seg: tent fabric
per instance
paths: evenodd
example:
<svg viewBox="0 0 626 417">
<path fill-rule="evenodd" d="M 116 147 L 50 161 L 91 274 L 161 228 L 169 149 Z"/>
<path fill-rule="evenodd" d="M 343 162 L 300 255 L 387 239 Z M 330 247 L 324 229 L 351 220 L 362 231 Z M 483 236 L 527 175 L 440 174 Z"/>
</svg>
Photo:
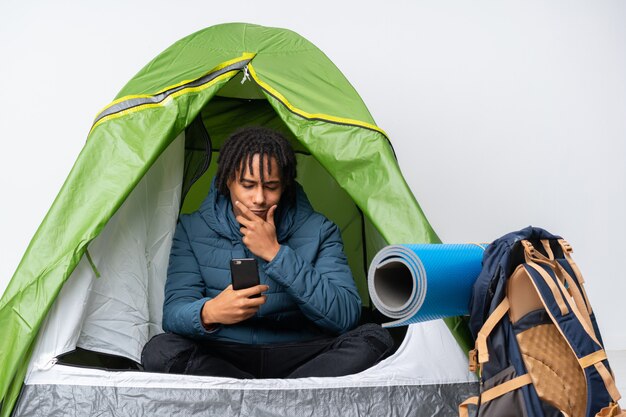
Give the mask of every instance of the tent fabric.
<svg viewBox="0 0 626 417">
<path fill-rule="evenodd" d="M 180 135 L 163 153 L 136 187 L 97 238 L 88 247 L 100 277 L 93 279 L 83 313 L 84 319 L 76 345 L 84 349 L 124 356 L 139 363 L 142 348 L 152 336 L 162 332 L 161 326 L 164 284 L 171 244 L 178 215 L 181 189 L 184 136 Z"/>
<path fill-rule="evenodd" d="M 59 365 L 53 363 L 31 368 L 14 416 L 43 416 L 68 415 L 66 410 L 72 410 L 70 415 L 101 415 L 122 416 L 177 413 L 184 415 L 208 414 L 225 415 L 291 415 L 290 410 L 298 410 L 298 414 L 318 416 L 355 415 L 457 416 L 456 406 L 464 398 L 475 393 L 478 388 L 475 376 L 467 370 L 467 363 L 449 331 L 439 320 L 409 327 L 403 343 L 395 354 L 372 368 L 355 375 L 331 378 L 316 378 L 256 380 L 146 373 L 129 371 L 117 372 Z M 430 346 L 425 348 L 419 344 L 419 340 L 428 340 Z"/>
<path fill-rule="evenodd" d="M 31 363 L 25 382 L 26 385 L 82 385 L 195 388 L 266 389 L 317 389 L 321 388 L 396 385 L 423 385 L 461 383 L 472 383 L 477 381 L 476 376 L 468 370 L 465 356 L 446 327 L 439 320 L 408 327 L 406 336 L 396 353 L 373 367 L 357 374 L 339 377 L 322 378 L 318 377 L 291 379 L 240 379 L 124 371 L 110 371 L 91 368 L 67 366 L 54 360 Z M 428 341 L 429 346 L 425 347 L 416 342 L 422 340 Z"/>
<path fill-rule="evenodd" d="M 184 144 L 184 136 L 180 135 L 150 169 L 96 239 L 88 247 L 93 264 L 84 257 L 61 290 L 43 325 L 33 353 L 30 368 L 41 369 L 50 366 L 57 356 L 73 350 L 77 347 L 120 356 L 139 362 L 142 348 L 151 337 L 162 332 L 161 319 L 166 268 L 178 213 Z"/>
<path fill-rule="evenodd" d="M 93 386 L 51 385 L 30 385 L 24 388 L 21 400 L 14 417 L 76 417 L 92 415 L 104 416 L 127 416 L 131 417 L 160 415 L 197 416 L 211 415 L 228 417 L 253 416 L 304 415 L 314 417 L 355 416 L 385 416 L 454 417 L 459 412 L 454 405 L 460 403 L 465 398 L 477 394 L 477 384 L 439 384 L 420 386 L 387 386 L 344 388 L 329 388 L 317 390 L 299 389 L 282 390 L 270 389 L 251 390 L 213 389 L 207 390 Z"/>
<path fill-rule="evenodd" d="M 101 343 L 107 332 L 99 334 L 92 314 L 111 308 L 113 302 L 97 305 L 80 298 L 80 294 L 108 287 L 103 275 L 114 276 L 116 267 L 98 249 L 97 238 L 159 158 L 224 87 L 224 96 L 266 100 L 304 152 L 313 157 L 351 199 L 363 215 L 362 229 L 371 231 L 365 235 L 367 258 L 384 243 L 423 243 L 439 241 L 402 176 L 385 133 L 377 127 L 356 91 L 326 56 L 307 40 L 290 31 L 245 24 L 226 24 L 205 29 L 180 40 L 150 62 L 124 87 L 113 102 L 99 113 L 80 154 L 53 204 L 32 240 L 0 301 L 0 326 L 5 334 L 0 340 L 0 416 L 8 417 L 17 398 L 33 350 L 32 366 L 46 360 L 42 352 L 47 342 L 34 342 L 60 291 L 73 294 L 77 310 L 68 310 L 60 323 L 46 323 L 46 335 L 41 334 L 39 340 L 49 340 L 49 332 L 56 332 L 59 340 L 51 344 L 55 351 L 69 349 L 80 342 L 109 350 Z M 143 327 L 133 330 L 134 345 L 124 353 L 133 358 L 142 340 L 157 330 L 158 315 L 142 313 Z M 166 245 L 159 244 L 144 259 L 162 263 Z M 450 324 L 457 341 L 467 344 L 464 327 L 457 322 Z M 171 198 L 167 198 L 169 207 L 163 215 L 164 222 L 174 221 Z M 165 233 L 156 229 L 146 231 L 146 242 Z M 150 276 L 151 263 L 147 262 L 136 275 Z M 158 298 L 148 296 L 147 305 L 158 303 Z M 78 275 L 67 281 L 76 269 Z M 70 308 L 58 305 L 55 309 Z"/>
</svg>

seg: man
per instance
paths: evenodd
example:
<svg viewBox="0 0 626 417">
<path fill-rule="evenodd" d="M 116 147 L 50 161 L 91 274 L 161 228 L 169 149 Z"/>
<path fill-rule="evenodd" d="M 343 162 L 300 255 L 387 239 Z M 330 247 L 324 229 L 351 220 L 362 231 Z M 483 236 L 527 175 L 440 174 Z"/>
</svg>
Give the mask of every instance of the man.
<svg viewBox="0 0 626 417">
<path fill-rule="evenodd" d="M 303 190 L 296 182 L 296 161 L 294 153 L 286 139 L 276 132 L 259 127 L 241 129 L 231 136 L 221 149 L 216 177 L 206 199 L 198 211 L 181 217 L 173 240 L 165 292 L 163 327 L 167 333 L 155 337 L 144 348 L 142 362 L 146 371 L 251 378 L 289 378 L 315 376 L 337 376 L 359 372 L 378 362 L 390 352 L 393 343 L 388 333 L 377 325 L 367 324 L 351 331 L 359 321 L 361 302 L 344 253 L 340 233 L 336 225 L 312 209 Z M 232 258 L 256 257 L 259 267 L 260 285 L 240 290 L 232 289 L 229 265 Z"/>
</svg>

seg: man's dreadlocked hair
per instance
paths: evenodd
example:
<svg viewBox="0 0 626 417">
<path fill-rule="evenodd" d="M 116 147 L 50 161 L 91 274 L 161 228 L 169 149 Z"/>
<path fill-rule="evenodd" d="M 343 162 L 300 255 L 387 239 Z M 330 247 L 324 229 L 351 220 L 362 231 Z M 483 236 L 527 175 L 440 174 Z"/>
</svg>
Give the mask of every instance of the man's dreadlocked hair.
<svg viewBox="0 0 626 417">
<path fill-rule="evenodd" d="M 242 128 L 231 135 L 222 146 L 218 160 L 218 167 L 216 177 L 216 184 L 220 192 L 225 196 L 229 196 L 228 181 L 234 179 L 238 170 L 241 181 L 245 172 L 244 165 L 248 164 L 249 171 L 253 174 L 252 160 L 255 154 L 260 154 L 260 180 L 264 182 L 265 159 L 275 157 L 279 170 L 279 174 L 283 188 L 282 198 L 286 198 L 290 202 L 294 202 L 295 196 L 296 160 L 294 152 L 288 141 L 279 133 L 273 130 L 256 126 Z M 270 170 L 267 174 L 271 175 L 271 164 L 266 165 Z"/>
</svg>

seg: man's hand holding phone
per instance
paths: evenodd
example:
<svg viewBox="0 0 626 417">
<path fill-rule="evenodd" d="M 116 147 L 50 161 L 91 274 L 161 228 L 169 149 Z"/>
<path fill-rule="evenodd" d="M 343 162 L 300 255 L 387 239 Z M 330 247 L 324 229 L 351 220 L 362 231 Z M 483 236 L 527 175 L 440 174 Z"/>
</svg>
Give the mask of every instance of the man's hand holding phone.
<svg viewBox="0 0 626 417">
<path fill-rule="evenodd" d="M 232 285 L 230 285 L 219 294 L 219 295 L 205 303 L 201 313 L 202 321 L 205 327 L 215 324 L 234 324 L 252 317 L 266 300 L 266 296 L 262 294 L 270 288 L 266 285 L 259 285 L 239 290 L 233 290 Z M 256 298 L 250 298 L 256 295 Z"/>
<path fill-rule="evenodd" d="M 206 302 L 203 307 L 202 312 L 202 321 L 205 327 L 217 324 L 234 324 L 252 317 L 266 300 L 266 296 L 261 294 L 270 288 L 266 285 L 260 285 L 257 262 L 254 258 L 243 258 L 239 259 L 232 259 L 230 263 L 232 285 L 230 285 L 215 298 Z"/>
</svg>

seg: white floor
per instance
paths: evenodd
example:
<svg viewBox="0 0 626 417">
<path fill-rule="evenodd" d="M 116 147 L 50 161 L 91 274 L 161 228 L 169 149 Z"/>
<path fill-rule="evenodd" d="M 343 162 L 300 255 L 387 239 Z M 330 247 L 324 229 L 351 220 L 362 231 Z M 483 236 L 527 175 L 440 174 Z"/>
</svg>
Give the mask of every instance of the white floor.
<svg viewBox="0 0 626 417">
<path fill-rule="evenodd" d="M 621 350 L 617 351 L 607 351 L 608 358 L 613 372 L 615 376 L 616 382 L 618 389 L 622 395 L 622 400 L 620 400 L 620 404 L 622 408 L 626 407 L 626 350 Z"/>
</svg>

